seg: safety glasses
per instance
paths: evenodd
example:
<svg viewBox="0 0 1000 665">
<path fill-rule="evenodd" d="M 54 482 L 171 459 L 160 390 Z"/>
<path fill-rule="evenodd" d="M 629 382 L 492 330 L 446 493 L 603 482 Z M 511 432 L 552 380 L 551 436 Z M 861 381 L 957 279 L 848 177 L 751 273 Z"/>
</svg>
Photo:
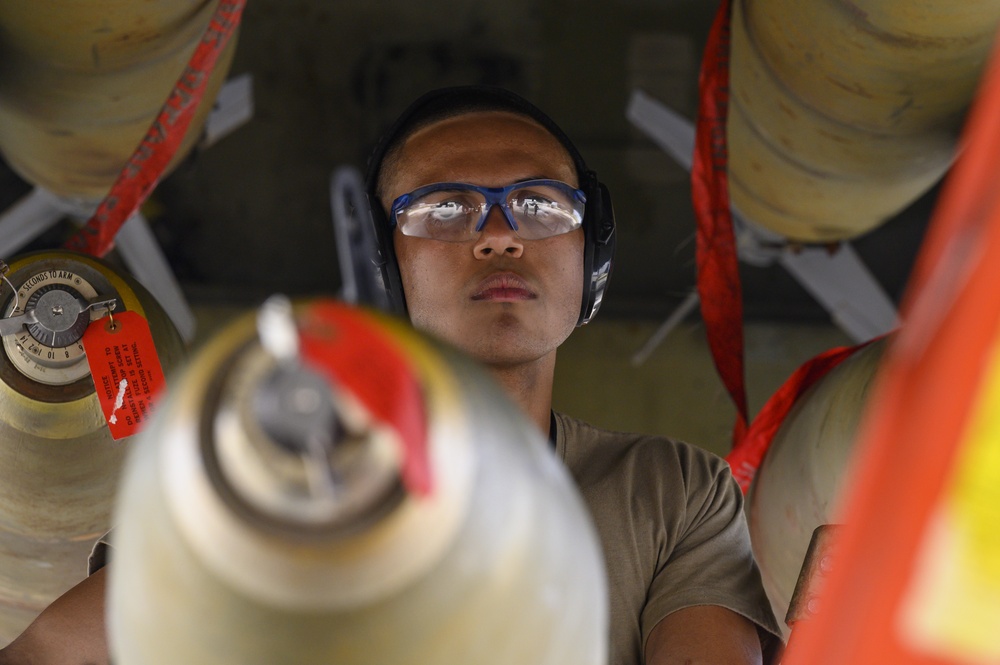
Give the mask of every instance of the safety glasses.
<svg viewBox="0 0 1000 665">
<path fill-rule="evenodd" d="M 520 182 L 501 188 L 482 187 L 465 183 L 439 183 L 427 185 L 397 198 L 392 204 L 390 212 L 391 223 L 397 225 L 404 235 L 450 242 L 461 242 L 475 238 L 480 233 L 493 206 L 499 205 L 510 228 L 522 239 L 542 239 L 570 232 L 581 227 L 586 203 L 584 192 L 560 181 L 542 179 Z"/>
</svg>

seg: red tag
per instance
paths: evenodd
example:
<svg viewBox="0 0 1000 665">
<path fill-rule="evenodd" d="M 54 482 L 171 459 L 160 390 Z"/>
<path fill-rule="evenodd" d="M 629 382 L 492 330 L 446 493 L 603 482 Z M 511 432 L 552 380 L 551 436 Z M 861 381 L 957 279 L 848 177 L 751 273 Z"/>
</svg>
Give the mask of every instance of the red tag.
<svg viewBox="0 0 1000 665">
<path fill-rule="evenodd" d="M 126 311 L 112 317 L 105 317 L 91 323 L 84 334 L 82 341 L 100 402 L 112 436 L 116 440 L 132 435 L 151 417 L 154 404 L 165 385 L 164 376 L 148 323 L 138 312 Z"/>
</svg>

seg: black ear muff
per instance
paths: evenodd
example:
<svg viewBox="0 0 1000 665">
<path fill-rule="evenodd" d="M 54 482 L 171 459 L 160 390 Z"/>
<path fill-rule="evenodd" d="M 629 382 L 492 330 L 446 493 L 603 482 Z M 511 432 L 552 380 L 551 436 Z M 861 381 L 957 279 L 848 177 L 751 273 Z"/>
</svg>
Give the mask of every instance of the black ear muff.
<svg viewBox="0 0 1000 665">
<path fill-rule="evenodd" d="M 596 314 L 601 305 L 612 269 L 616 241 L 614 213 L 610 193 L 606 186 L 597 180 L 596 174 L 592 171 L 588 171 L 583 186 L 587 199 L 583 223 L 585 243 L 584 250 L 584 282 L 580 316 L 577 325 L 582 326 L 589 322 Z"/>
<path fill-rule="evenodd" d="M 378 254 L 374 261 L 387 297 L 390 313 L 405 317 L 407 313 L 404 294 L 398 264 L 395 255 L 393 239 L 393 231 L 388 222 L 380 201 L 369 193 L 368 196 L 371 213 L 371 222 L 374 228 Z"/>
</svg>

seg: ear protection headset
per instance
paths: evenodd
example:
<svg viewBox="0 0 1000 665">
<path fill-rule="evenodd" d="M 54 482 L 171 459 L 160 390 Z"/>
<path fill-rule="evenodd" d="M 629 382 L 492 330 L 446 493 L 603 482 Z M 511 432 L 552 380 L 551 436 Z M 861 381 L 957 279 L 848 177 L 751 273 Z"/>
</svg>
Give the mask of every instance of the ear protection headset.
<svg viewBox="0 0 1000 665">
<path fill-rule="evenodd" d="M 607 188 L 587 166 L 576 148 L 554 121 L 527 100 L 505 89 L 488 86 L 461 86 L 432 91 L 420 97 L 404 111 L 379 141 L 369 160 L 365 184 L 378 246 L 376 264 L 392 310 L 401 315 L 406 315 L 406 303 L 393 244 L 393 231 L 376 190 L 383 162 L 388 153 L 402 142 L 416 129 L 439 119 L 476 111 L 509 111 L 532 118 L 559 140 L 574 161 L 580 187 L 587 197 L 582 226 L 584 233 L 584 282 L 578 326 L 588 323 L 600 308 L 611 271 L 615 246 L 615 222 L 610 194 Z"/>
</svg>

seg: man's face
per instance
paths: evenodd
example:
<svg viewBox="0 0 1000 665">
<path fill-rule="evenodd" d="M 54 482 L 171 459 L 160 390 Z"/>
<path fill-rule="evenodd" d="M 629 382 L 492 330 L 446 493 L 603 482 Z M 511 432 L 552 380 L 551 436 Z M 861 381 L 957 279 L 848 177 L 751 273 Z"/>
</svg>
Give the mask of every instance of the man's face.
<svg viewBox="0 0 1000 665">
<path fill-rule="evenodd" d="M 551 355 L 573 330 L 579 315 L 583 280 L 583 229 L 540 240 L 522 240 L 508 226 L 498 206 L 491 210 L 479 237 L 460 243 L 404 236 L 396 228 L 394 242 L 409 314 L 415 326 L 451 343 L 485 364 L 504 367 L 529 362 Z M 530 179 L 554 179 L 578 186 L 573 162 L 561 144 L 543 128 L 527 118 L 505 112 L 477 112 L 443 120 L 417 131 L 405 142 L 392 178 L 386 182 L 384 205 L 387 209 L 394 199 L 421 186 L 439 182 L 462 182 L 495 188 Z"/>
</svg>

